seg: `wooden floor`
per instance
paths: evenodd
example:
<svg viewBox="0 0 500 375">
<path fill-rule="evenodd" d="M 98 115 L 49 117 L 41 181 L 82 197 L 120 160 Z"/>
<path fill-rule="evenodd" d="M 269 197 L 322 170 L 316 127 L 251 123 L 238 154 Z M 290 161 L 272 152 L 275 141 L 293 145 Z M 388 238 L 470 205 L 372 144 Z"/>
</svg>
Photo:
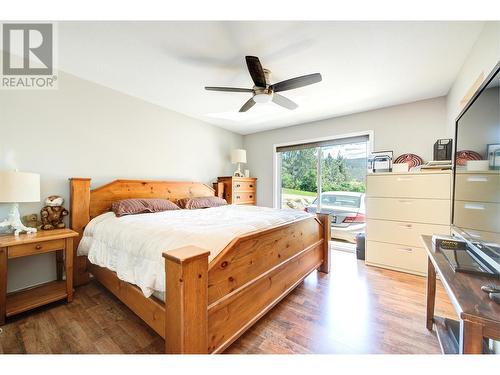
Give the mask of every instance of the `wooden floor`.
<svg viewBox="0 0 500 375">
<path fill-rule="evenodd" d="M 365 266 L 364 262 L 356 260 L 354 254 L 334 250 L 332 258 L 332 274 L 326 275 L 314 272 L 291 294 L 272 310 L 228 349 L 226 353 L 440 353 L 439 346 L 435 334 L 427 331 L 425 327 L 425 278 Z M 164 345 L 163 340 L 120 302 L 97 283 L 93 282 L 76 290 L 74 302 L 70 304 L 58 303 L 9 319 L 0 334 L 0 353 L 162 353 Z M 453 316 L 453 310 L 442 288 L 438 285 L 436 313 L 447 316 Z"/>
</svg>

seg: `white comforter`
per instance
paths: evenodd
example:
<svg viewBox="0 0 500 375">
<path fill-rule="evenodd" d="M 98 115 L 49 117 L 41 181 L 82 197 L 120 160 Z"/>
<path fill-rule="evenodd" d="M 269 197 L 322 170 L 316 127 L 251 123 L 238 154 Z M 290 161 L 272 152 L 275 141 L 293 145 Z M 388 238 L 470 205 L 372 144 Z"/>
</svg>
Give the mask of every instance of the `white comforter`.
<svg viewBox="0 0 500 375">
<path fill-rule="evenodd" d="M 78 248 L 78 255 L 87 255 L 90 262 L 116 272 L 118 277 L 122 280 L 139 286 L 147 298 L 155 291 L 165 292 L 165 272 L 163 252 L 190 245 L 210 250 L 209 261 L 219 254 L 231 240 L 239 235 L 311 215 L 304 212 L 292 210 L 281 210 L 261 207 L 228 205 L 220 207 L 198 210 L 181 210 L 125 216 L 118 219 L 111 211 L 92 219 L 85 229 L 83 237 Z"/>
</svg>

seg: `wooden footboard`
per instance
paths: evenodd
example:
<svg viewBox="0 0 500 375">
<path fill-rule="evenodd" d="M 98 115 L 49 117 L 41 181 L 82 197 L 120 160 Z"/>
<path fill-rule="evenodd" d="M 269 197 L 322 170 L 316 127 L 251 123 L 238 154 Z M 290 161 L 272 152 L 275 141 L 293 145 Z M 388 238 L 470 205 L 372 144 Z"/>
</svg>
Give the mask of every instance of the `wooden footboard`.
<svg viewBox="0 0 500 375">
<path fill-rule="evenodd" d="M 323 272 L 329 272 L 329 260 L 328 241 L 330 237 L 330 220 L 328 215 L 318 215 L 318 218 L 307 218 L 236 238 L 208 266 L 208 252 L 194 247 L 189 247 L 165 253 L 167 271 L 165 333 L 166 353 L 218 353 L 224 350 L 277 303 L 295 288 L 305 277 L 318 268 Z"/>
</svg>

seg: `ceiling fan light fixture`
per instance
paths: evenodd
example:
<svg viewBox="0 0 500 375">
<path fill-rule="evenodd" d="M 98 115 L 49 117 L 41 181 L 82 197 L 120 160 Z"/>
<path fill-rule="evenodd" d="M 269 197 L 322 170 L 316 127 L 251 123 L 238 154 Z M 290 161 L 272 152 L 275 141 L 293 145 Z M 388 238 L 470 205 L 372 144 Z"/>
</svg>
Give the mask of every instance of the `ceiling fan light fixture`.
<svg viewBox="0 0 500 375">
<path fill-rule="evenodd" d="M 273 97 L 272 93 L 268 94 L 266 93 L 262 93 L 260 94 L 255 94 L 253 98 L 253 100 L 257 103 L 267 103 L 271 102 Z"/>
<path fill-rule="evenodd" d="M 245 88 L 219 87 L 208 86 L 204 89 L 214 91 L 239 92 L 250 92 L 254 95 L 246 101 L 238 112 L 246 112 L 250 109 L 257 103 L 267 103 L 272 102 L 286 109 L 293 110 L 298 107 L 297 103 L 280 94 L 282 92 L 310 85 L 316 83 L 321 82 L 322 78 L 320 73 L 314 73 L 289 79 L 273 84 L 270 83 L 270 79 L 271 71 L 263 68 L 258 57 L 254 56 L 245 56 L 248 70 L 254 84 L 253 89 Z"/>
</svg>

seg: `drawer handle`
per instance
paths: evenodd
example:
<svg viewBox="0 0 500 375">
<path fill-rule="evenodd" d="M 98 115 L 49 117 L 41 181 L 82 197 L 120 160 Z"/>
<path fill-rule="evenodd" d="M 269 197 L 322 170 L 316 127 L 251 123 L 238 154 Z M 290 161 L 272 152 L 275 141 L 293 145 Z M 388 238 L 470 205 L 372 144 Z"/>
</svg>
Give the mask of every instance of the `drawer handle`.
<svg viewBox="0 0 500 375">
<path fill-rule="evenodd" d="M 42 245 L 38 244 L 35 246 L 35 249 L 39 250 L 42 249 Z"/>
<path fill-rule="evenodd" d="M 236 196 L 236 199 L 240 199 L 240 196 Z"/>
<path fill-rule="evenodd" d="M 399 177 L 398 176 L 397 181 L 410 181 L 413 179 L 410 177 Z"/>
<path fill-rule="evenodd" d="M 399 226 L 406 229 L 410 229 L 412 228 L 412 224 L 398 224 Z"/>
<path fill-rule="evenodd" d="M 402 251 L 407 252 L 413 252 L 413 249 L 411 248 L 398 248 L 396 249 Z"/>
<path fill-rule="evenodd" d="M 236 187 L 239 188 L 240 186 L 240 184 L 237 184 Z"/>
<path fill-rule="evenodd" d="M 252 188 L 253 188 L 253 184 L 250 184 L 249 187 Z"/>
<path fill-rule="evenodd" d="M 253 198 L 252 194 L 251 196 L 250 194 L 249 198 Z"/>
<path fill-rule="evenodd" d="M 469 182 L 486 182 L 488 181 L 488 177 L 482 176 L 471 176 L 467 178 L 468 183 Z"/>
<path fill-rule="evenodd" d="M 414 201 L 408 200 L 399 200 L 400 203 L 406 204 L 410 204 Z"/>
<path fill-rule="evenodd" d="M 480 204 L 467 203 L 463 205 L 465 209 L 478 210 L 483 210 L 485 209 L 484 205 Z"/>
</svg>

